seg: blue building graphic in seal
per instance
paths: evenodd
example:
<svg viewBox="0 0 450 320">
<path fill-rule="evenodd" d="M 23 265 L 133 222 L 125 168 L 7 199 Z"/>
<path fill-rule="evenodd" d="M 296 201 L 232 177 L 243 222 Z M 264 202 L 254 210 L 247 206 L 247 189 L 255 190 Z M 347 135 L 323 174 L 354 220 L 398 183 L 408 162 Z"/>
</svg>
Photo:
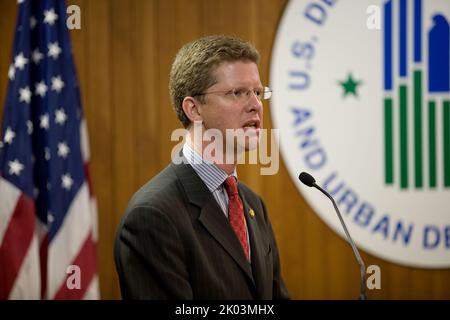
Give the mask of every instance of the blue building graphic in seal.
<svg viewBox="0 0 450 320">
<path fill-rule="evenodd" d="M 450 188 L 450 47 L 449 22 L 442 13 L 435 13 L 430 17 L 424 17 L 422 0 L 409 1 L 405 0 L 390 0 L 384 3 L 384 26 L 383 30 L 384 54 L 384 151 L 385 184 L 392 185 L 398 181 L 401 190 L 413 187 L 420 189 L 427 187 L 432 189 L 440 185 L 446 188 Z M 432 20 L 432 27 L 424 35 L 423 18 Z M 408 16 L 408 5 L 412 5 L 413 14 Z M 438 166 L 438 157 L 442 154 L 442 166 Z M 442 117 L 438 117 L 438 108 L 442 109 Z M 396 130 L 398 134 L 398 143 L 394 142 Z M 394 46 L 395 37 L 399 42 Z M 408 149 L 411 145 L 413 149 L 411 153 Z M 409 177 L 409 172 L 413 172 L 413 177 Z M 423 44 L 426 36 L 427 46 Z M 413 18 L 412 24 L 407 18 Z M 411 31 L 407 26 L 413 26 Z M 412 125 L 412 132 L 408 129 Z M 408 43 L 411 38 L 413 43 Z M 396 124 L 393 119 L 398 119 Z M 398 150 L 393 149 L 398 145 Z M 413 170 L 408 170 L 411 165 Z M 398 35 L 394 36 L 396 30 Z M 442 123 L 438 124 L 439 119 Z"/>
</svg>

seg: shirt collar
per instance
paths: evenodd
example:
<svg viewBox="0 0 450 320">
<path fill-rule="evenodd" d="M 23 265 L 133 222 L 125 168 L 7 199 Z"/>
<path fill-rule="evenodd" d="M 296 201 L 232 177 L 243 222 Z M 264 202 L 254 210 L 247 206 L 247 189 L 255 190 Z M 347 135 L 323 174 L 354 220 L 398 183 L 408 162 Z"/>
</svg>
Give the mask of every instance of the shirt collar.
<svg viewBox="0 0 450 320">
<path fill-rule="evenodd" d="M 219 168 L 215 165 L 206 160 L 199 154 L 190 146 L 189 141 L 183 145 L 182 152 L 187 161 L 193 168 L 211 192 L 213 192 L 222 186 L 222 185 L 228 176 L 226 172 Z M 236 170 L 231 174 L 237 178 Z"/>
</svg>

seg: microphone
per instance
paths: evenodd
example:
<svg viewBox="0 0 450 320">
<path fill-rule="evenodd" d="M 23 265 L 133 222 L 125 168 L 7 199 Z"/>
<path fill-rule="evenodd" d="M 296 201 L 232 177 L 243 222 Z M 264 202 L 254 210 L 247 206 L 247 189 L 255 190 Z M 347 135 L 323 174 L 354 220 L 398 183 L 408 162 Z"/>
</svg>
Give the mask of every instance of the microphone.
<svg viewBox="0 0 450 320">
<path fill-rule="evenodd" d="M 345 232 L 347 239 L 351 246 L 354 254 L 359 265 L 360 269 L 360 293 L 359 300 L 367 300 L 365 282 L 366 275 L 365 270 L 365 266 L 363 261 L 356 246 L 351 237 L 348 231 L 337 206 L 332 196 L 323 189 L 318 185 L 316 183 L 315 179 L 309 174 L 305 172 L 301 172 L 299 176 L 299 180 L 304 184 L 309 187 L 314 187 L 320 191 L 331 200 L 332 203 L 338 216 L 342 226 Z"/>
</svg>

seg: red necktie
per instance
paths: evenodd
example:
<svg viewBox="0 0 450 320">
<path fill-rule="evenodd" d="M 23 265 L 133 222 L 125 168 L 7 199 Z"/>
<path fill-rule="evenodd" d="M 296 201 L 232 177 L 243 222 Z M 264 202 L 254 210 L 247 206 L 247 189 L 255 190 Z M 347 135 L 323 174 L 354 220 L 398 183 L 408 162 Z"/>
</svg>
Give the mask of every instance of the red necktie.
<svg viewBox="0 0 450 320">
<path fill-rule="evenodd" d="M 240 242 L 243 249 L 246 257 L 248 261 L 250 261 L 249 254 L 249 248 L 247 238 L 247 231 L 244 218 L 244 212 L 243 205 L 238 193 L 237 184 L 236 180 L 234 176 L 229 176 L 226 180 L 224 184 L 226 190 L 228 195 L 228 215 L 229 221 L 237 237 Z"/>
</svg>

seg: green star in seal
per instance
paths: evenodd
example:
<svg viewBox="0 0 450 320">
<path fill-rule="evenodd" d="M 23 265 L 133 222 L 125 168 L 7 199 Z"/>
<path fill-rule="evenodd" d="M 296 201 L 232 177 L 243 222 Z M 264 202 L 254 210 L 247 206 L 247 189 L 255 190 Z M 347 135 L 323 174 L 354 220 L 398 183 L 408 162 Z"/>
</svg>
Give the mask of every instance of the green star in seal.
<svg viewBox="0 0 450 320">
<path fill-rule="evenodd" d="M 346 80 L 344 81 L 338 81 L 338 82 L 342 87 L 344 91 L 344 97 L 351 94 L 356 97 L 358 97 L 358 93 L 357 92 L 358 86 L 362 84 L 362 81 L 355 81 L 351 73 L 349 73 Z"/>
</svg>

